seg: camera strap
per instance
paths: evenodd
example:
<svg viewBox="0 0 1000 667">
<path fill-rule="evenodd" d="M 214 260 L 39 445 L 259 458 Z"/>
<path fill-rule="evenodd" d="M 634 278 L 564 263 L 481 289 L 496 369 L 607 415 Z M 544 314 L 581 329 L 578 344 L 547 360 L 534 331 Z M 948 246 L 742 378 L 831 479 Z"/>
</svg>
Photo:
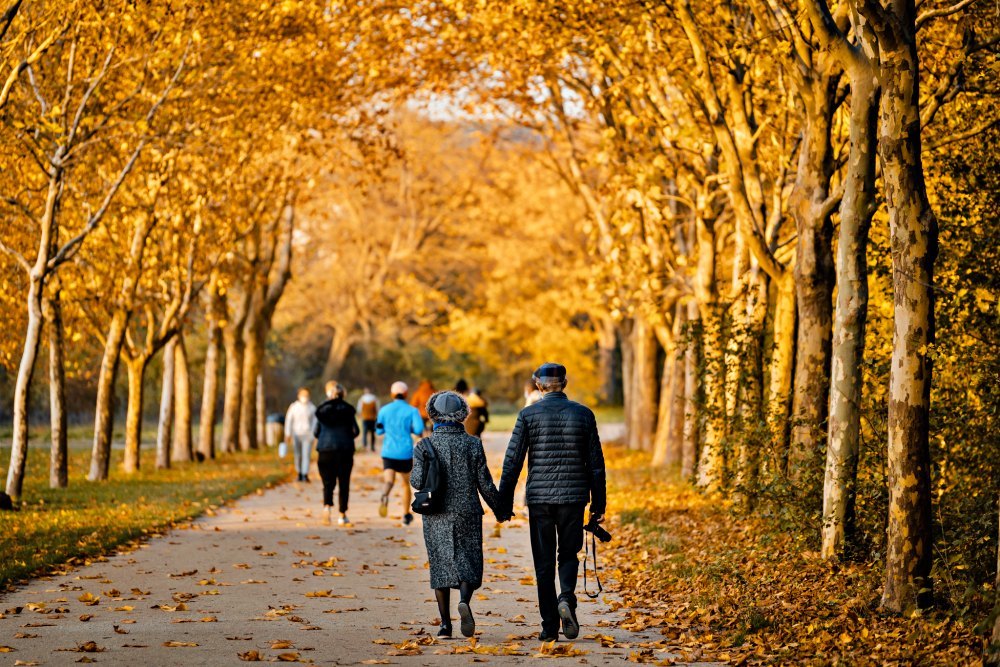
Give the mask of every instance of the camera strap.
<svg viewBox="0 0 1000 667">
<path fill-rule="evenodd" d="M 586 531 L 584 538 L 585 555 L 583 565 L 584 592 L 590 599 L 595 599 L 604 591 L 599 575 L 599 568 L 597 556 L 596 537 L 593 532 Z M 591 558 L 593 562 L 594 576 L 597 586 L 597 590 L 591 594 L 588 588 L 587 563 Z M 586 536 L 589 532 L 590 538 L 590 542 L 588 545 Z"/>
</svg>

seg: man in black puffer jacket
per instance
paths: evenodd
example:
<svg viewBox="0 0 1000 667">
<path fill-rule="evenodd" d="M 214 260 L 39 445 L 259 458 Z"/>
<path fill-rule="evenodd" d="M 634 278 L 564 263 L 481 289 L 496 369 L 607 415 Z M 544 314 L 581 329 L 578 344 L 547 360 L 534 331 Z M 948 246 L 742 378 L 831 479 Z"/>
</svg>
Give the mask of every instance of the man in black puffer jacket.
<svg viewBox="0 0 1000 667">
<path fill-rule="evenodd" d="M 514 493 L 526 456 L 529 462 L 526 494 L 532 550 L 542 624 L 541 641 L 556 640 L 561 619 L 563 634 L 570 640 L 579 635 L 575 590 L 579 566 L 578 553 L 582 549 L 585 506 L 589 500 L 592 518 L 599 523 L 603 520 L 606 507 L 606 480 L 604 459 L 594 414 L 589 408 L 568 399 L 564 391 L 567 383 L 565 366 L 548 362 L 536 370 L 533 379 L 543 398 L 519 413 L 506 454 L 499 489 L 501 504 L 499 516 L 509 518 L 512 514 Z M 556 597 L 555 582 L 557 564 L 561 593 Z"/>
<path fill-rule="evenodd" d="M 346 515 L 348 507 L 351 473 L 353 468 L 355 448 L 355 440 L 360 432 L 355 415 L 355 408 L 344 400 L 345 390 L 338 382 L 331 381 L 326 384 L 326 392 L 329 399 L 318 407 L 315 414 L 316 420 L 314 435 L 317 439 L 318 467 L 323 484 L 323 524 L 330 525 L 333 500 L 333 492 L 339 481 L 339 525 L 348 526 L 350 522 Z"/>
</svg>

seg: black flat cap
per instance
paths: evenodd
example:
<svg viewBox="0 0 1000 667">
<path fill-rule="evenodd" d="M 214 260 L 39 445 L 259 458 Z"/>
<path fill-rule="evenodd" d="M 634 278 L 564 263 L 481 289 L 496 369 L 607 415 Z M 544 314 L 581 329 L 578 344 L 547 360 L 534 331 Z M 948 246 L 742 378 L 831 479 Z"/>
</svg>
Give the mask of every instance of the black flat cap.
<svg viewBox="0 0 1000 667">
<path fill-rule="evenodd" d="M 543 363 L 534 373 L 534 377 L 540 379 L 553 379 L 562 380 L 566 378 L 566 369 L 563 365 L 555 363 Z"/>
</svg>

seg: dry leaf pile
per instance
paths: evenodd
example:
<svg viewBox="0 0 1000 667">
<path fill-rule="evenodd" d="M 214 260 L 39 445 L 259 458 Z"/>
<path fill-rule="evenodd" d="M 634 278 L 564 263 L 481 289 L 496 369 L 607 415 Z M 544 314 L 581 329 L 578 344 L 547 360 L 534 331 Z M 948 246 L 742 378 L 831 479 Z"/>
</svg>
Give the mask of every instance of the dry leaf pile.
<svg viewBox="0 0 1000 667">
<path fill-rule="evenodd" d="M 679 656 L 678 662 L 700 660 L 740 664 L 839 664 L 864 665 L 905 664 L 942 665 L 977 664 L 982 640 L 973 634 L 973 627 L 940 611 L 917 618 L 903 618 L 878 611 L 882 571 L 876 563 L 830 564 L 804 548 L 794 535 L 776 533 L 762 518 L 733 515 L 724 500 L 704 496 L 661 470 L 649 468 L 648 455 L 616 449 L 609 449 L 610 508 L 619 514 L 611 544 L 598 546 L 607 579 L 613 579 L 624 603 L 608 600 L 613 608 L 624 608 L 619 627 L 631 631 L 655 630 L 664 637 L 663 643 L 631 653 L 632 662 L 660 662 L 669 650 Z"/>
</svg>

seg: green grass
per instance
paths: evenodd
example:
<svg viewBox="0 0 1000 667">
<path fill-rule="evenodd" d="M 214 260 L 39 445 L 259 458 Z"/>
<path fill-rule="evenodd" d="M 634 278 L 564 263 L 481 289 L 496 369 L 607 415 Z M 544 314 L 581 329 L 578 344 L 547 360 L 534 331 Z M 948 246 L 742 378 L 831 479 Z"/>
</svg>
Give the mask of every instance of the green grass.
<svg viewBox="0 0 1000 667">
<path fill-rule="evenodd" d="M 19 579 L 68 563 L 107 553 L 138 538 L 157 532 L 173 523 L 191 519 L 214 507 L 285 478 L 289 472 L 288 463 L 279 461 L 273 449 L 225 455 L 211 462 L 179 464 L 169 470 L 153 470 L 152 452 L 146 449 L 143 471 L 128 477 L 117 467 L 122 453 L 115 450 L 110 480 L 92 484 L 84 479 L 89 462 L 89 451 L 76 441 L 70 451 L 70 483 L 67 489 L 48 489 L 48 450 L 40 445 L 30 450 L 21 511 L 0 513 L 0 589 Z M 0 450 L 0 461 L 9 462 L 9 447 Z"/>
<path fill-rule="evenodd" d="M 490 412 L 490 420 L 487 426 L 487 430 L 492 431 L 505 432 L 513 429 L 517 416 L 517 411 L 511 412 Z M 594 409 L 595 415 L 599 424 L 604 423 L 619 423 L 624 421 L 623 407 L 619 406 L 601 406 Z"/>
</svg>

